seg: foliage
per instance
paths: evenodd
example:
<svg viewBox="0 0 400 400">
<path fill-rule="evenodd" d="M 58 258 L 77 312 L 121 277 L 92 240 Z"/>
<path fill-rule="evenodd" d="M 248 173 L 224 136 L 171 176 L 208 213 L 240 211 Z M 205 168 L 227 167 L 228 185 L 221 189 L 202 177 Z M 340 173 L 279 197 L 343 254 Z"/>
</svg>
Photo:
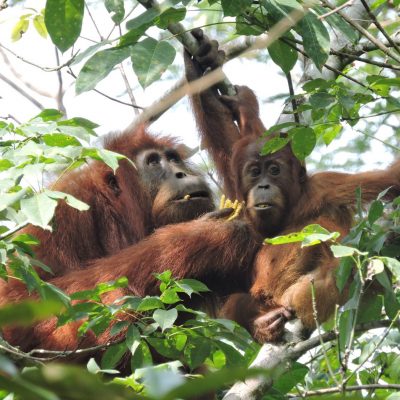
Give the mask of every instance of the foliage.
<svg viewBox="0 0 400 400">
<path fill-rule="evenodd" d="M 0 279 L 8 280 L 10 273 L 25 283 L 29 291 L 38 293 L 40 300 L 0 308 L 0 327 L 14 322 L 25 326 L 55 315 L 60 325 L 81 319 L 80 334 L 90 331 L 100 334 L 110 327 L 113 340 L 83 367 L 66 365 L 63 360 L 69 354 L 57 354 L 57 364 L 42 365 L 40 358 L 54 359 L 52 352 L 26 354 L 0 340 L 0 398 L 47 399 L 122 399 L 137 398 L 164 399 L 185 398 L 213 389 L 220 390 L 236 380 L 257 375 L 260 371 L 247 369 L 259 349 L 244 330 L 231 321 L 212 319 L 203 312 L 190 308 L 183 300 L 200 295 L 207 289 L 200 282 L 174 279 L 168 271 L 160 275 L 160 296 L 142 298 L 127 296 L 109 304 L 102 303 L 103 294 L 125 286 L 125 278 L 99 285 L 95 289 L 67 296 L 59 289 L 39 278 L 35 268 L 49 269 L 33 257 L 31 246 L 37 243 L 34 237 L 18 234 L 19 229 L 29 223 L 50 230 L 57 202 L 61 200 L 83 212 L 88 206 L 70 195 L 54 190 L 44 182 L 90 162 L 102 161 L 115 170 L 122 156 L 92 146 L 97 124 L 82 118 L 68 118 L 58 110 L 46 109 L 26 123 L 16 125 L 9 116 L 0 120 Z M 143 89 L 164 78 L 167 70 L 175 73 L 179 34 L 168 32 L 181 21 L 187 29 L 209 24 L 208 33 L 227 42 L 272 32 L 276 23 L 293 19 L 291 26 L 266 49 L 262 48 L 253 57 L 274 62 L 287 77 L 303 73 L 301 86 L 295 93 L 285 88 L 284 97 L 296 107 L 284 110 L 290 119 L 271 126 L 265 135 L 284 130 L 285 135 L 275 136 L 264 145 L 263 153 L 273 152 L 290 143 L 297 158 L 311 160 L 320 165 L 331 164 L 331 156 L 337 156 L 343 146 L 341 138 L 346 130 L 359 136 L 344 144 L 346 152 L 355 152 L 354 165 L 360 164 L 361 155 L 375 143 L 373 139 L 383 124 L 388 133 L 385 141 L 390 151 L 398 152 L 399 76 L 399 48 L 387 42 L 386 33 L 396 38 L 395 8 L 400 2 L 371 1 L 369 6 L 385 24 L 385 33 L 375 23 L 369 30 L 374 38 L 388 47 L 385 51 L 367 38 L 336 10 L 331 13 L 330 2 L 322 1 L 311 4 L 295 0 L 200 0 L 173 0 L 148 9 L 128 0 L 85 1 L 81 0 L 46 0 L 44 10 L 28 8 L 19 17 L 10 33 L 13 41 L 25 40 L 25 33 L 32 28 L 43 38 L 49 38 L 67 60 L 56 73 L 67 70 L 77 77 L 73 87 L 77 95 L 95 89 L 120 65 L 129 66 Z M 274 399 L 317 391 L 320 397 L 330 393 L 327 389 L 357 387 L 359 397 L 395 398 L 399 393 L 400 336 L 397 330 L 400 306 L 399 285 L 400 275 L 398 225 L 400 199 L 385 205 L 382 193 L 366 212 L 359 210 L 355 227 L 344 241 L 337 243 L 338 234 L 316 225 L 307 226 L 299 232 L 266 240 L 273 245 L 299 241 L 303 247 L 326 243 L 341 261 L 337 274 L 337 287 L 350 293 L 349 301 L 338 310 L 331 321 L 318 329 L 318 335 L 332 329 L 338 334 L 336 339 L 314 349 L 292 366 L 290 371 L 275 372 L 273 388 L 262 398 Z M 90 9 L 106 11 L 114 26 L 110 34 L 101 34 L 96 43 L 82 41 L 82 28 L 91 23 Z M 332 144 L 339 149 L 316 161 L 317 146 Z M 202 376 L 197 368 L 205 363 L 210 372 Z M 338 47 L 337 36 L 346 44 Z M 259 77 L 267 86 L 269 78 Z M 160 355 L 168 360 L 159 364 Z M 326 64 L 337 69 L 327 71 Z M 372 18 L 366 13 L 363 22 Z M 372 385 L 360 391 L 361 385 Z"/>
</svg>

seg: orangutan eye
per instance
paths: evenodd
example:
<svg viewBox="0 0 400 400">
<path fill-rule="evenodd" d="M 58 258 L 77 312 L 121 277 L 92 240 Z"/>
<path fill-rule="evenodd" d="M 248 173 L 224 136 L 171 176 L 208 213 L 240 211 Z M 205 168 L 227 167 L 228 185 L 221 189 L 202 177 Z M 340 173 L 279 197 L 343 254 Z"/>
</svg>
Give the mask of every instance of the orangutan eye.
<svg viewBox="0 0 400 400">
<path fill-rule="evenodd" d="M 275 175 L 273 176 L 279 175 L 280 171 L 280 169 L 279 165 L 275 164 L 271 164 L 268 168 L 268 173 L 271 175 Z"/>
<path fill-rule="evenodd" d="M 256 166 L 254 166 L 250 168 L 249 172 L 251 177 L 256 177 L 260 175 L 261 171 L 260 167 Z"/>
<path fill-rule="evenodd" d="M 174 152 L 168 152 L 166 155 L 168 161 L 173 163 L 177 164 L 181 162 L 181 160 L 178 154 Z"/>
<path fill-rule="evenodd" d="M 159 164 L 160 162 L 160 157 L 158 153 L 152 153 L 147 157 L 146 162 L 146 164 L 150 166 L 155 166 Z"/>
</svg>

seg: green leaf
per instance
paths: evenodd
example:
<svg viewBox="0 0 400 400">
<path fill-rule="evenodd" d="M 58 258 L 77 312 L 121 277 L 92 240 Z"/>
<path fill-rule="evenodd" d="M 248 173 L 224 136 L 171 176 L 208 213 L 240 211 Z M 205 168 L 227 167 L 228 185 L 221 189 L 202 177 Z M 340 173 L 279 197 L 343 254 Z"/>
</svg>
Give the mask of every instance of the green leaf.
<svg viewBox="0 0 400 400">
<path fill-rule="evenodd" d="M 120 24 L 125 16 L 124 0 L 105 0 L 104 4 L 107 10 L 111 15 L 111 18 L 115 24 Z"/>
<path fill-rule="evenodd" d="M 51 121 L 56 121 L 62 118 L 63 117 L 63 113 L 58 110 L 54 109 L 45 109 L 33 118 L 31 121 L 35 119 L 39 118 L 46 122 Z"/>
<path fill-rule="evenodd" d="M 317 109 L 326 108 L 336 101 L 336 98 L 330 94 L 326 92 L 319 92 L 311 95 L 309 100 L 312 107 Z"/>
<path fill-rule="evenodd" d="M 251 0 L 222 0 L 221 2 L 222 8 L 224 12 L 224 16 L 236 16 L 240 14 L 246 10 L 251 5 L 253 1 Z"/>
<path fill-rule="evenodd" d="M 9 160 L 5 159 L 1 159 L 0 162 L 0 172 L 3 171 L 7 170 L 13 166 L 15 165 Z"/>
<path fill-rule="evenodd" d="M 176 284 L 182 291 L 190 296 L 193 292 L 195 293 L 208 292 L 210 291 L 208 287 L 203 283 L 197 280 L 193 279 L 182 279 L 178 281 L 176 281 Z"/>
<path fill-rule="evenodd" d="M 124 156 L 119 154 L 105 149 L 96 149 L 92 148 L 90 149 L 84 148 L 82 152 L 82 157 L 89 157 L 97 160 L 102 161 L 105 163 L 115 172 L 118 167 L 118 160 L 123 159 L 126 157 Z"/>
<path fill-rule="evenodd" d="M 28 222 L 32 224 L 43 228 L 44 229 L 50 229 L 49 223 L 53 217 L 57 203 L 57 201 L 48 197 L 46 193 L 40 193 L 29 198 L 21 200 L 21 210 L 27 218 Z"/>
<path fill-rule="evenodd" d="M 339 258 L 343 257 L 347 257 L 352 256 L 358 253 L 361 253 L 356 249 L 351 247 L 340 245 L 332 245 L 331 248 L 332 254 L 333 252 L 334 257 Z"/>
<path fill-rule="evenodd" d="M 142 343 L 141 341 L 133 354 L 132 352 L 131 363 L 131 370 L 134 371 L 139 368 L 145 367 L 149 365 L 152 365 L 152 356 L 149 347 L 146 342 L 142 341 Z"/>
<path fill-rule="evenodd" d="M 186 14 L 186 8 L 176 8 L 170 7 L 161 14 L 155 21 L 156 25 L 161 29 L 167 29 L 169 24 L 174 23 L 181 21 L 185 18 Z"/>
<path fill-rule="evenodd" d="M 135 30 L 145 25 L 150 26 L 152 25 L 155 19 L 160 13 L 160 11 L 155 8 L 150 8 L 138 16 L 126 22 L 126 28 L 129 30 Z"/>
<path fill-rule="evenodd" d="M 261 155 L 265 155 L 276 152 L 286 146 L 290 139 L 289 137 L 284 137 L 276 136 L 272 138 L 267 138 L 267 140 L 264 145 L 261 151 Z"/>
<path fill-rule="evenodd" d="M 46 319 L 59 313 L 64 307 L 61 302 L 45 300 L 47 301 L 36 302 L 29 300 L 14 304 L 7 305 L 0 308 L 0 326 L 28 326 L 40 320 Z"/>
<path fill-rule="evenodd" d="M 322 136 L 323 140 L 326 145 L 329 145 L 341 132 L 343 130 L 343 126 L 340 124 L 335 124 L 329 123 L 331 124 L 321 124 L 315 127 L 314 130 L 315 132 L 318 137 Z"/>
<path fill-rule="evenodd" d="M 60 51 L 64 52 L 72 46 L 80 35 L 84 11 L 84 0 L 47 0 L 45 10 L 45 22 L 47 30 L 53 42 Z"/>
<path fill-rule="evenodd" d="M 127 349 L 124 342 L 116 344 L 110 346 L 103 355 L 101 361 L 101 368 L 104 369 L 112 369 L 116 367 L 123 356 L 127 350 Z"/>
<path fill-rule="evenodd" d="M 383 203 L 381 201 L 377 200 L 373 201 L 369 209 L 368 216 L 368 221 L 370 225 L 371 225 L 383 215 L 384 207 Z"/>
<path fill-rule="evenodd" d="M 49 134 L 43 135 L 42 139 L 46 145 L 53 147 L 79 146 L 82 144 L 75 138 L 75 137 L 61 133 L 52 133 L 54 134 Z"/>
<path fill-rule="evenodd" d="M 211 350 L 211 344 L 209 338 L 199 337 L 190 338 L 189 342 L 186 346 L 184 352 L 185 360 L 189 366 L 192 370 L 201 365 L 209 355 Z"/>
<path fill-rule="evenodd" d="M 322 90 L 331 88 L 335 83 L 335 81 L 328 81 L 326 80 L 321 78 L 317 78 L 317 79 L 312 80 L 304 84 L 302 87 L 305 91 L 309 93 L 317 89 L 322 89 Z"/>
<path fill-rule="evenodd" d="M 131 324 L 128 329 L 127 331 L 126 338 L 126 345 L 132 354 L 133 355 L 138 347 L 140 343 L 141 339 L 141 335 L 138 328 L 133 324 Z"/>
<path fill-rule="evenodd" d="M 276 20 L 279 20 L 283 18 L 287 18 L 290 13 L 296 10 L 301 11 L 303 10 L 302 6 L 295 0 L 261 0 L 270 15 Z"/>
<path fill-rule="evenodd" d="M 17 41 L 21 39 L 23 34 L 28 30 L 29 26 L 29 20 L 21 18 L 17 23 L 12 30 L 11 37 L 12 41 Z"/>
<path fill-rule="evenodd" d="M 277 40 L 268 47 L 268 51 L 270 56 L 274 63 L 281 67 L 281 68 L 286 75 L 292 70 L 297 61 L 298 57 L 297 51 L 291 47 L 281 40 Z M 289 34 L 285 35 L 288 36 Z M 293 37 L 292 35 L 289 36 Z"/>
<path fill-rule="evenodd" d="M 157 309 L 153 314 L 153 319 L 157 322 L 163 332 L 164 330 L 172 327 L 177 318 L 178 314 L 177 310 L 174 308 L 169 310 L 165 310 Z"/>
<path fill-rule="evenodd" d="M 168 43 L 164 41 L 159 42 L 152 38 L 147 38 L 142 41 L 134 45 L 131 59 L 134 70 L 142 87 L 145 88 L 147 87 L 157 80 L 159 80 L 167 68 L 174 60 L 176 52 L 174 48 Z"/>
<path fill-rule="evenodd" d="M 302 242 L 302 247 L 310 246 L 331 240 L 336 240 L 339 236 L 339 232 L 330 232 L 321 226 L 317 224 L 310 224 L 302 229 L 300 232 L 294 232 L 286 235 L 278 236 L 274 238 L 270 239 L 265 239 L 265 243 L 276 245 L 291 243 Z"/>
<path fill-rule="evenodd" d="M 369 260 L 367 267 L 367 274 L 366 279 L 372 280 L 374 276 L 383 272 L 384 270 L 384 264 L 382 260 L 378 258 L 374 258 Z"/>
<path fill-rule="evenodd" d="M 320 71 L 328 58 L 330 49 L 330 39 L 328 31 L 323 24 L 313 13 L 309 12 L 298 24 L 298 33 L 302 36 L 304 49 L 307 54 L 313 61 Z"/>
<path fill-rule="evenodd" d="M 173 304 L 178 302 L 182 300 L 180 298 L 174 289 L 167 289 L 161 294 L 160 299 L 161 301 L 166 304 Z"/>
<path fill-rule="evenodd" d="M 380 258 L 388 268 L 393 275 L 396 279 L 396 280 L 400 281 L 400 262 L 394 258 L 386 257 L 380 257 Z"/>
<path fill-rule="evenodd" d="M 359 35 L 357 31 L 340 16 L 335 13 L 324 17 L 324 20 L 334 29 L 339 31 L 345 35 L 353 44 L 357 43 L 359 39 Z M 313 5 L 313 10 L 317 12 L 318 15 L 322 15 L 326 14 L 331 10 L 320 6 Z"/>
<path fill-rule="evenodd" d="M 41 15 L 36 15 L 33 19 L 33 24 L 35 28 L 39 35 L 43 37 L 43 38 L 47 38 L 47 30 L 44 21 L 44 17 Z"/>
<path fill-rule="evenodd" d="M 316 144 L 316 135 L 313 129 L 308 127 L 300 127 L 298 128 L 292 128 L 289 132 L 292 136 L 291 143 L 291 147 L 294 154 L 299 160 L 304 160 L 307 156 L 311 154 Z"/>
<path fill-rule="evenodd" d="M 65 200 L 68 205 L 80 211 L 85 211 L 89 209 L 89 205 L 79 200 L 73 196 L 69 194 L 57 191 L 51 191 L 46 189 L 45 192 L 48 197 L 59 200 L 60 199 Z"/>
<path fill-rule="evenodd" d="M 137 308 L 137 311 L 147 311 L 160 308 L 164 308 L 164 305 L 161 300 L 157 297 L 148 296 L 144 298 L 143 298 Z"/>
<path fill-rule="evenodd" d="M 76 81 L 76 94 L 80 94 L 86 91 L 94 89 L 98 83 L 108 75 L 115 66 L 130 56 L 132 49 L 129 47 L 124 47 L 122 48 L 113 48 L 100 51 L 95 54 L 85 63 L 80 72 Z"/>
<path fill-rule="evenodd" d="M 340 259 L 340 263 L 339 267 L 336 272 L 336 284 L 338 288 L 340 293 L 342 292 L 346 285 L 353 269 L 354 263 L 352 259 L 347 257 Z"/>
</svg>

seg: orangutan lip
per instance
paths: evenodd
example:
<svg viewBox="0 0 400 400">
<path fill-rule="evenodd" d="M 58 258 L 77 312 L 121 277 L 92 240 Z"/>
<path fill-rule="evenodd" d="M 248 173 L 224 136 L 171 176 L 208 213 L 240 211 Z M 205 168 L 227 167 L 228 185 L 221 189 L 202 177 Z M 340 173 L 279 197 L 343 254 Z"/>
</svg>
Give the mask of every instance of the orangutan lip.
<svg viewBox="0 0 400 400">
<path fill-rule="evenodd" d="M 206 191 L 197 191 L 195 192 L 189 193 L 182 197 L 177 198 L 176 201 L 186 201 L 196 199 L 208 199 L 210 198 L 210 194 Z"/>
</svg>

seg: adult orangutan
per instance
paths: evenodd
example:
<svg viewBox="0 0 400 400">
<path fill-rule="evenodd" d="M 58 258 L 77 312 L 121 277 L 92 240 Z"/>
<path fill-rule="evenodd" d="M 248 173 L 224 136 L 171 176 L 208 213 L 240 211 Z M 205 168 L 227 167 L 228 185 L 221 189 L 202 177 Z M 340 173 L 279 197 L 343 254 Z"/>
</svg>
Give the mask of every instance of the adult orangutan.
<svg viewBox="0 0 400 400">
<path fill-rule="evenodd" d="M 185 155 L 174 139 L 169 137 L 157 138 L 147 133 L 145 128 L 142 126 L 136 130 L 107 136 L 104 148 L 126 155 L 127 159 L 121 160 L 115 173 L 104 163 L 95 161 L 62 177 L 53 188 L 73 195 L 90 206 L 88 211 L 79 211 L 69 206 L 63 201 L 58 204 L 52 224 L 53 232 L 34 226 L 29 226 L 23 231 L 37 237 L 41 243 L 34 249 L 37 258 L 49 266 L 55 276 L 60 276 L 72 270 L 84 268 L 88 261 L 113 254 L 141 240 L 160 226 L 192 219 L 214 209 L 211 193 L 203 178 L 184 161 Z M 39 271 L 41 277 L 50 278 L 49 274 Z"/>
<path fill-rule="evenodd" d="M 362 191 L 362 199 L 364 203 L 371 201 L 384 189 L 392 187 L 388 194 L 391 199 L 400 192 L 400 161 L 385 170 L 351 174 L 331 172 L 320 172 L 308 177 L 304 164 L 296 159 L 288 145 L 275 153 L 261 156 L 260 152 L 265 141 L 259 136 L 266 131 L 259 117 L 258 102 L 253 92 L 245 87 L 237 87 L 237 95 L 232 97 L 220 96 L 214 87 L 193 97 L 194 113 L 204 142 L 209 148 L 218 172 L 224 179 L 226 189 L 233 197 L 246 201 L 246 217 L 264 238 L 301 230 L 305 226 L 312 223 L 318 224 L 331 231 L 338 231 L 343 239 L 350 230 L 355 202 L 355 191 L 359 186 Z M 238 294 L 230 298 L 225 307 L 225 315 L 236 320 L 248 328 L 260 342 L 281 339 L 284 322 L 296 315 L 308 329 L 315 326 L 311 300 L 311 281 L 314 282 L 319 321 L 325 321 L 333 313 L 335 305 L 345 302 L 345 295 L 338 292 L 334 275 L 338 262 L 333 256 L 327 244 L 301 249 L 298 244 L 288 244 L 280 246 L 266 245 L 258 253 L 253 273 L 250 294 Z M 197 79 L 206 68 L 220 65 L 222 56 L 215 41 L 210 41 L 197 29 L 193 33 L 200 43 L 199 52 L 194 59 L 185 53 L 186 74 L 189 81 Z M 229 171 L 219 160 L 231 160 L 231 167 Z"/>
<path fill-rule="evenodd" d="M 255 255 L 260 247 L 260 240 L 249 224 L 239 220 L 227 221 L 210 217 L 172 225 L 158 229 L 151 235 L 134 245 L 128 247 L 113 255 L 96 260 L 82 270 L 72 271 L 49 281 L 69 294 L 79 291 L 92 289 L 98 284 L 126 276 L 129 282 L 128 287 L 110 292 L 102 295 L 103 302 L 110 304 L 125 295 L 136 295 L 141 296 L 158 294 L 158 285 L 154 274 L 170 269 L 175 278 L 192 278 L 202 280 L 216 295 L 223 296 L 236 292 L 249 290 L 251 273 Z M 13 345 L 17 345 L 26 351 L 36 347 L 57 350 L 73 350 L 108 343 L 110 339 L 110 330 L 97 337 L 90 331 L 82 338 L 78 338 L 77 331 L 82 321 L 73 322 L 61 327 L 57 327 L 57 322 L 55 318 L 38 323 L 30 328 L 9 327 L 3 329 L 3 338 Z M 9 277 L 9 282 L 0 281 L 0 306 L 30 298 L 24 285 L 18 280 Z"/>
</svg>

